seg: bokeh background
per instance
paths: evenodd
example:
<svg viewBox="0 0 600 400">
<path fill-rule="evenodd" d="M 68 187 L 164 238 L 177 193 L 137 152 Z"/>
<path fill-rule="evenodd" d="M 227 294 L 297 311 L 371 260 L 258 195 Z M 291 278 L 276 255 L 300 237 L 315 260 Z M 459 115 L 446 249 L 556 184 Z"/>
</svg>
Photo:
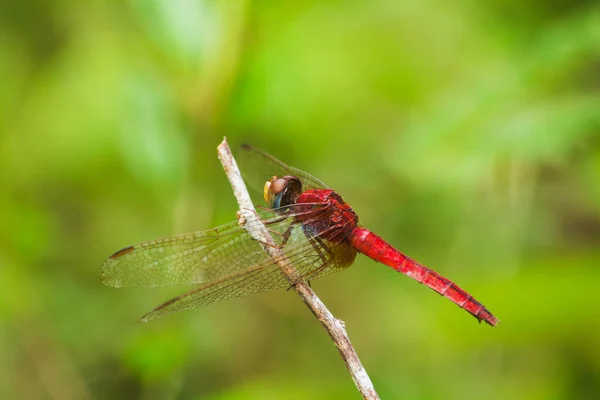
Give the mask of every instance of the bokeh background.
<svg viewBox="0 0 600 400">
<path fill-rule="evenodd" d="M 212 227 L 235 219 L 236 204 L 216 156 L 216 145 L 227 135 L 232 146 L 251 142 L 290 164 L 314 174 L 341 193 L 370 228 L 419 261 L 450 277 L 478 298 L 504 322 L 498 329 L 478 324 L 466 312 L 409 279 L 362 256 L 350 270 L 313 282 L 313 287 L 337 317 L 345 321 L 352 340 L 380 395 L 387 399 L 600 399 L 600 3 L 592 1 L 343 1 L 305 2 L 158 0 L 78 2 L 31 0 L 1 3 L 0 16 L 0 399 L 348 399 L 360 397 L 328 336 L 293 292 L 276 292 L 235 299 L 145 324 L 136 323 L 141 315 L 186 288 L 116 290 L 100 284 L 99 267 L 112 252 L 135 242 Z"/>
</svg>

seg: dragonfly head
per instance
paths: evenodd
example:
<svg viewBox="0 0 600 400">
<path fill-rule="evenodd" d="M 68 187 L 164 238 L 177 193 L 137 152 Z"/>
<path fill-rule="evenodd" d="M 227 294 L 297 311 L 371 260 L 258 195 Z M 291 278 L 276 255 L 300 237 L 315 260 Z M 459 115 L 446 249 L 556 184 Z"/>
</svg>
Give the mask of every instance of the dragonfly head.
<svg viewBox="0 0 600 400">
<path fill-rule="evenodd" d="M 295 203 L 298 197 L 302 192 L 302 184 L 299 178 L 289 175 L 281 177 L 274 176 L 264 184 L 264 198 L 271 209 L 276 209 L 290 205 Z"/>
</svg>

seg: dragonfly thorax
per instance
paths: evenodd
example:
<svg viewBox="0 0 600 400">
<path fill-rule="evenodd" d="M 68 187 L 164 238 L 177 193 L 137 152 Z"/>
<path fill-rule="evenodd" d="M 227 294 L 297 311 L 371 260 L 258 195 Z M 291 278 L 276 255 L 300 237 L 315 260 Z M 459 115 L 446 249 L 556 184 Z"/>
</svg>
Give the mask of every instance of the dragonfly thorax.
<svg viewBox="0 0 600 400">
<path fill-rule="evenodd" d="M 297 210 L 300 214 L 295 218 L 304 224 L 305 228 L 309 228 L 314 234 L 320 234 L 325 238 L 332 241 L 337 242 L 343 241 L 358 224 L 358 217 L 351 207 L 343 200 L 341 196 L 331 189 L 316 189 L 303 192 L 296 200 L 298 205 Z"/>
</svg>

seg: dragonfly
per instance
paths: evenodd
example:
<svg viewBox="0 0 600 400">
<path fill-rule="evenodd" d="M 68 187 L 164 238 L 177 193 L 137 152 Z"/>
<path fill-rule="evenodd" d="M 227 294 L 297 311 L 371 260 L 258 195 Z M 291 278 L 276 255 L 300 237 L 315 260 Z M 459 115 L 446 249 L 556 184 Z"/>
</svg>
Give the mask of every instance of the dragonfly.
<svg viewBox="0 0 600 400">
<path fill-rule="evenodd" d="M 238 159 L 245 182 L 262 193 L 268 206 L 257 212 L 258 219 L 268 228 L 277 246 L 302 277 L 308 282 L 345 269 L 352 265 L 358 252 L 403 274 L 432 289 L 465 310 L 479 321 L 496 327 L 500 322 L 485 306 L 453 282 L 407 256 L 379 236 L 358 224 L 358 216 L 339 194 L 325 185 L 322 181 L 307 173 L 285 164 L 274 157 L 250 145 L 242 145 Z M 292 284 L 275 262 L 264 250 L 263 245 L 248 233 L 252 227 L 242 226 L 235 221 L 216 228 L 158 239 L 123 248 L 110 256 L 101 267 L 101 280 L 105 285 L 113 287 L 161 287 L 181 285 L 199 285 L 191 290 L 164 303 L 142 317 L 141 321 L 146 322 L 173 313 L 208 305 L 219 301 L 277 289 L 290 288 Z"/>
</svg>

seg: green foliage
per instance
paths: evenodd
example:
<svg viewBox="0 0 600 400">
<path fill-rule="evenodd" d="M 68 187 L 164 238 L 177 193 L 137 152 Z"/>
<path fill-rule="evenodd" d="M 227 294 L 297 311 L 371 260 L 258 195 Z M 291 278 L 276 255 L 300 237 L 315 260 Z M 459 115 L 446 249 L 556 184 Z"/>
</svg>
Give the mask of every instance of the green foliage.
<svg viewBox="0 0 600 400">
<path fill-rule="evenodd" d="M 554 2 L 269 2 L 192 0 L 66 3 L 29 0 L 1 6 L 0 19 L 0 306 L 0 398 L 164 398 L 251 399 L 358 398 L 358 394 L 328 337 L 291 292 L 271 293 L 233 300 L 141 325 L 135 320 L 162 301 L 185 290 L 115 290 L 100 285 L 99 266 L 113 251 L 136 242 L 214 226 L 235 219 L 235 205 L 214 149 L 225 134 L 232 145 L 250 142 L 325 181 L 351 203 L 365 225 L 423 263 L 448 276 L 477 297 L 504 322 L 497 330 L 478 325 L 465 312 L 401 275 L 361 257 L 349 271 L 314 282 L 313 286 L 346 327 L 382 398 L 447 399 L 571 399 L 600 397 L 600 301 L 595 291 L 600 259 L 600 86 L 600 6 L 594 2 L 577 2 L 567 6 Z"/>
</svg>

